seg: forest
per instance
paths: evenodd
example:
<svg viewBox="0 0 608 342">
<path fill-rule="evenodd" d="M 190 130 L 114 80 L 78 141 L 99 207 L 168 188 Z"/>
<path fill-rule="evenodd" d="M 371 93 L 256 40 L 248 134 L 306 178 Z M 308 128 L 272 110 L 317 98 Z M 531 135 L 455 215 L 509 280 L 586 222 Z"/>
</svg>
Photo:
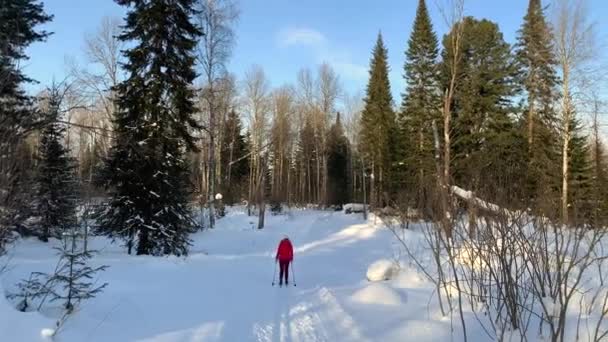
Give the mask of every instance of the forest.
<svg viewBox="0 0 608 342">
<path fill-rule="evenodd" d="M 261 231 L 269 214 L 277 215 L 297 207 L 332 212 L 357 203 L 391 229 L 417 267 L 434 285 L 442 314 L 457 313 L 467 340 L 464 306 L 483 302 L 497 317 L 492 329 L 501 341 L 507 325 L 525 335 L 533 316 L 527 310 L 540 302 L 539 319 L 547 323 L 552 341 L 564 340 L 569 302 L 590 269 L 601 272 L 604 257 L 599 255 L 608 222 L 608 158 L 605 133 L 606 93 L 601 40 L 586 0 L 529 0 L 513 43 L 507 42 L 496 19 L 468 16 L 465 0 L 453 0 L 442 3 L 419 0 L 409 40 L 402 42 L 405 65 L 389 65 L 388 52 L 381 30 L 370 44 L 368 78 L 362 97 L 349 93 L 330 62 L 299 70 L 292 84 L 274 86 L 262 67 L 254 64 L 241 76 L 228 69 L 237 41 L 236 29 L 242 11 L 235 0 L 114 0 L 126 10 L 125 18 L 103 17 L 95 34 L 87 35 L 82 45 L 89 64 L 68 63 L 69 74 L 34 95 L 25 88 L 35 82 L 20 67 L 28 60 L 27 47 L 53 38 L 42 26 L 55 19 L 39 0 L 7 0 L 0 2 L 0 254 L 9 252 L 16 240 L 33 237 L 45 243 L 79 234 L 106 237 L 118 242 L 125 254 L 160 256 L 187 256 L 193 246 L 192 234 L 214 229 L 230 208 L 242 206 Z M 425 266 L 400 233 L 414 223 L 427 227 L 424 233 L 435 262 Z M 405 85 L 400 98 L 393 98 L 389 70 L 400 70 Z M 443 22 L 432 22 L 428 7 L 437 5 Z M 598 333 L 608 306 L 606 299 L 595 336 L 599 342 L 607 333 Z M 602 278 L 594 299 L 608 297 Z M 440 24 L 450 28 L 442 37 L 436 33 Z M 562 306 L 544 304 L 547 296 Z M 74 249 L 63 254 L 74 259 Z M 560 286 L 574 278 L 570 288 Z M 84 272 L 104 271 L 104 266 Z M 90 290 L 94 295 L 106 285 Z"/>
</svg>

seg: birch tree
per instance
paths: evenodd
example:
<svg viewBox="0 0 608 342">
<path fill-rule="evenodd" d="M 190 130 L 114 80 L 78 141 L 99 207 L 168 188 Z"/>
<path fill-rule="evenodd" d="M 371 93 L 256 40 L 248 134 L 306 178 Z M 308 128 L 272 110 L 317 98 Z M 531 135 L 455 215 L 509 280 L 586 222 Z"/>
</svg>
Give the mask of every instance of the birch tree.
<svg viewBox="0 0 608 342">
<path fill-rule="evenodd" d="M 561 193 L 561 217 L 563 223 L 568 223 L 569 199 L 568 195 L 569 187 L 569 153 L 572 136 L 571 123 L 574 118 L 576 109 L 575 104 L 576 91 L 584 74 L 584 67 L 594 56 L 594 27 L 589 21 L 585 0 L 556 0 L 555 6 L 554 33 L 554 43 L 555 53 L 558 63 L 558 69 L 562 77 L 561 90 L 560 111 L 562 152 Z"/>
<path fill-rule="evenodd" d="M 209 227 L 213 228 L 215 224 L 215 215 L 214 211 L 216 176 L 216 143 L 218 110 L 220 110 L 219 93 L 222 89 L 218 84 L 226 75 L 226 65 L 230 59 L 235 41 L 234 26 L 240 14 L 233 0 L 198 0 L 195 7 L 197 11 L 197 20 L 203 34 L 201 38 L 197 52 L 198 61 L 202 70 L 202 76 L 205 83 L 202 98 L 205 103 L 208 114 L 208 125 L 206 130 L 209 135 L 208 154 L 207 193 L 209 209 Z"/>
</svg>

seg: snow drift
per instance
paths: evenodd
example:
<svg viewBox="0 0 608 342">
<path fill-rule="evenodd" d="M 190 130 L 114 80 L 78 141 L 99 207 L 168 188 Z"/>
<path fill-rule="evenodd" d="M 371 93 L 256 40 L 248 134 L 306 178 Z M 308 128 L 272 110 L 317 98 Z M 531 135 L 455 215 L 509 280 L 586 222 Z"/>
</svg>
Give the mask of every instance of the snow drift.
<svg viewBox="0 0 608 342">
<path fill-rule="evenodd" d="M 380 281 L 387 280 L 391 279 L 398 274 L 398 269 L 397 265 L 393 262 L 387 259 L 382 259 L 375 262 L 369 266 L 366 274 L 369 281 Z"/>
<path fill-rule="evenodd" d="M 400 296 L 395 290 L 390 287 L 380 283 L 373 283 L 354 293 L 351 298 L 352 300 L 360 303 L 369 304 L 391 305 L 394 306 L 401 305 L 402 301 Z"/>
</svg>

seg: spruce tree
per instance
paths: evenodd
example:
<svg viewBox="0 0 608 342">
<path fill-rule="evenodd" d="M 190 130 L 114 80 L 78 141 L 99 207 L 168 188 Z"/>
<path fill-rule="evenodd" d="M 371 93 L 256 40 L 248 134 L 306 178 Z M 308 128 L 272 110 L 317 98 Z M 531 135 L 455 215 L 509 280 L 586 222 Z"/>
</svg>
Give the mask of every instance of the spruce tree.
<svg viewBox="0 0 608 342">
<path fill-rule="evenodd" d="M 551 196 L 550 189 L 555 188 L 560 176 L 556 173 L 560 168 L 560 162 L 557 158 L 559 151 L 559 134 L 555 129 L 557 121 L 557 115 L 554 106 L 557 96 L 557 91 L 556 87 L 559 81 L 556 72 L 556 58 L 554 54 L 551 29 L 545 18 L 540 0 L 530 0 L 524 22 L 518 33 L 516 48 L 516 57 L 521 73 L 520 77 L 526 94 L 526 102 L 522 128 L 526 139 L 528 164 L 526 173 L 527 179 L 527 196 L 534 201 L 547 196 Z"/>
<path fill-rule="evenodd" d="M 439 84 L 438 51 L 438 40 L 432 26 L 425 0 L 419 0 L 416 16 L 406 52 L 405 73 L 406 87 L 399 115 L 399 121 L 400 137 L 398 146 L 401 150 L 399 156 L 405 170 L 404 181 L 404 189 L 412 189 L 410 196 L 414 196 L 419 208 L 427 202 L 427 192 L 429 185 L 435 184 L 436 170 L 434 158 L 434 147 L 432 127 L 432 121 L 436 119 L 439 126 L 441 99 Z"/>
<path fill-rule="evenodd" d="M 242 131 L 242 124 L 239 115 L 233 110 L 228 113 L 224 128 L 224 133 L 220 142 L 221 154 L 221 169 L 223 170 L 221 191 L 225 203 L 232 204 L 239 200 L 244 195 L 243 188 L 245 182 L 249 171 L 249 158 L 246 157 L 248 152 L 245 136 Z"/>
<path fill-rule="evenodd" d="M 23 176 L 29 172 L 19 155 L 24 143 L 25 137 L 40 124 L 40 113 L 34 109 L 33 102 L 23 89 L 24 85 L 34 81 L 23 74 L 21 67 L 24 61 L 28 59 L 26 52 L 27 47 L 36 42 L 43 41 L 48 37 L 49 33 L 43 30 L 38 30 L 37 27 L 51 20 L 51 16 L 45 14 L 43 4 L 36 0 L 3 0 L 0 5 L 0 157 L 0 206 L 4 209 L 0 214 L 0 253 L 2 253 L 4 243 L 11 235 L 9 229 L 19 224 L 28 216 L 23 214 L 24 209 L 30 206 L 29 200 L 25 199 L 23 195 L 30 192 Z"/>
<path fill-rule="evenodd" d="M 396 157 L 397 127 L 393 107 L 393 102 L 388 75 L 389 69 L 387 58 L 388 51 L 384 45 L 380 32 L 372 54 L 369 72 L 370 76 L 366 91 L 365 103 L 361 118 L 361 149 L 367 164 L 372 170 L 372 188 L 370 192 L 370 201 L 372 205 L 377 206 L 385 204 L 391 194 L 391 174 L 397 161 Z"/>
<path fill-rule="evenodd" d="M 136 244 L 137 254 L 165 255 L 169 254 L 186 255 L 189 242 L 188 234 L 194 230 L 188 207 L 189 197 L 188 185 L 189 175 L 184 150 L 196 150 L 193 131 L 200 128 L 194 118 L 194 91 L 192 83 L 196 76 L 194 70 L 195 58 L 193 53 L 200 31 L 191 21 L 194 0 L 116 0 L 118 4 L 130 7 L 126 17 L 124 32 L 118 37 L 132 48 L 125 51 L 127 79 L 117 87 L 117 111 L 114 118 L 115 138 L 106 167 L 106 185 L 112 189 L 109 207 L 100 217 L 100 229 L 110 235 L 126 238 L 129 251 Z"/>
<path fill-rule="evenodd" d="M 568 195 L 571 213 L 569 216 L 573 219 L 573 224 L 590 223 L 593 208 L 591 202 L 592 198 L 593 172 L 593 166 L 590 159 L 591 156 L 588 142 L 588 138 L 583 132 L 581 122 L 575 118 L 575 115 L 571 115 L 572 119 L 570 122 L 570 131 L 572 135 L 569 146 L 569 175 L 568 173 L 569 181 Z"/>
<path fill-rule="evenodd" d="M 350 175 L 348 171 L 348 165 L 350 149 L 349 142 L 344 133 L 344 129 L 340 120 L 340 113 L 338 113 L 336 121 L 331 127 L 329 131 L 327 141 L 328 149 L 327 153 L 328 157 L 328 205 L 343 205 L 349 201 L 349 181 Z"/>
<path fill-rule="evenodd" d="M 61 96 L 58 88 L 54 87 L 50 90 L 46 114 L 46 122 L 41 133 L 38 154 L 39 161 L 35 178 L 36 192 L 34 204 L 34 214 L 40 217 L 38 237 L 43 241 L 47 242 L 50 237 L 60 238 L 62 233 L 73 228 L 76 224 L 77 191 L 78 187 L 76 161 L 70 156 L 69 152 L 62 144 L 65 132 L 65 126 L 57 121 L 60 119 L 60 108 Z"/>
<path fill-rule="evenodd" d="M 516 79 L 517 73 L 509 44 L 505 42 L 497 24 L 487 20 L 478 20 L 468 17 L 463 20 L 462 55 L 460 62 L 458 79 L 459 85 L 454 95 L 453 139 L 452 152 L 454 159 L 454 175 L 456 184 L 471 190 L 478 190 L 492 183 L 490 196 L 505 193 L 505 191 L 521 191 L 522 186 L 518 181 L 521 176 L 523 160 L 522 141 L 512 116 L 516 109 L 512 103 L 512 99 L 517 93 Z M 444 62 L 450 59 L 450 35 L 444 38 Z M 445 83 L 449 78 L 449 68 L 445 67 L 442 77 Z M 517 199 L 520 193 L 513 192 L 513 199 Z"/>
<path fill-rule="evenodd" d="M 596 227 L 605 226 L 608 222 L 608 159 L 605 146 L 599 138 L 594 136 L 591 146 L 592 176 L 590 202 L 590 207 L 592 208 L 591 219 L 591 223 Z"/>
</svg>

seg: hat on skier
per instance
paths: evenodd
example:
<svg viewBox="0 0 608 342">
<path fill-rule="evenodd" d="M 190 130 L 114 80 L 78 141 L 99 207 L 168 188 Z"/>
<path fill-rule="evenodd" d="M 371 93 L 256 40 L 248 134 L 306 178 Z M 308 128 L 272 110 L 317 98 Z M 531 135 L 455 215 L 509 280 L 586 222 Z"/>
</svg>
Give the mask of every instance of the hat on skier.
<svg viewBox="0 0 608 342">
<path fill-rule="evenodd" d="M 283 235 L 283 239 L 289 239 L 288 235 L 284 234 Z"/>
</svg>

